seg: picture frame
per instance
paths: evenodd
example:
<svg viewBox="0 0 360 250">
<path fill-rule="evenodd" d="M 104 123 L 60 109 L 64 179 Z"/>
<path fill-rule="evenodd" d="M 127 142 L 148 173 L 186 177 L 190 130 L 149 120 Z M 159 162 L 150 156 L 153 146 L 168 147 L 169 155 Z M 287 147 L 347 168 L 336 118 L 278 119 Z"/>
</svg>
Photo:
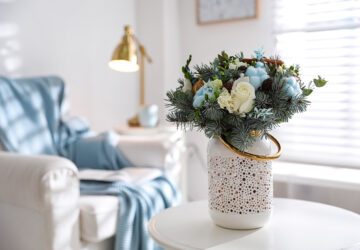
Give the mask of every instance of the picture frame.
<svg viewBox="0 0 360 250">
<path fill-rule="evenodd" d="M 200 25 L 212 24 L 229 22 L 239 20 L 255 19 L 258 18 L 259 12 L 259 0 L 197 0 L 196 3 L 197 23 Z"/>
</svg>

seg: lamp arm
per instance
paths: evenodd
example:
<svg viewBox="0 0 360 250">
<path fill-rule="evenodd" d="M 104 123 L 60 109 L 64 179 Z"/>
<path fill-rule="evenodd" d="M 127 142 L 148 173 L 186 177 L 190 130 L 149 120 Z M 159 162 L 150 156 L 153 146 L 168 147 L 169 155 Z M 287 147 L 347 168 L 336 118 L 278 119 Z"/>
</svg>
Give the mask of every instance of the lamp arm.
<svg viewBox="0 0 360 250">
<path fill-rule="evenodd" d="M 148 62 L 148 63 L 152 63 L 152 59 L 151 58 L 148 54 L 145 48 L 139 41 L 137 37 L 133 34 L 132 35 L 132 36 L 136 44 L 138 45 L 140 54 L 146 58 Z"/>
</svg>

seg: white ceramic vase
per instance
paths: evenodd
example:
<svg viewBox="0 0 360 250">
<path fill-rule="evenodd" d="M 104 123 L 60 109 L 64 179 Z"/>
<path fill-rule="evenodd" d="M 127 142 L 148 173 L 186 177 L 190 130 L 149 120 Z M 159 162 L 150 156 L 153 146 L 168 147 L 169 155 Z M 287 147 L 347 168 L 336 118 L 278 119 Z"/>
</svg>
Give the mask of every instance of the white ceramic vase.
<svg viewBox="0 0 360 250">
<path fill-rule="evenodd" d="M 264 226 L 270 218 L 272 211 L 273 189 L 272 168 L 271 161 L 264 161 L 254 160 L 240 155 L 227 148 L 218 138 L 215 137 L 209 140 L 207 156 L 208 164 L 208 201 L 210 215 L 215 224 L 222 227 L 233 229 L 252 229 Z M 271 155 L 271 141 L 265 138 L 256 137 L 256 140 L 252 147 L 247 149 L 246 152 L 258 155 Z"/>
</svg>

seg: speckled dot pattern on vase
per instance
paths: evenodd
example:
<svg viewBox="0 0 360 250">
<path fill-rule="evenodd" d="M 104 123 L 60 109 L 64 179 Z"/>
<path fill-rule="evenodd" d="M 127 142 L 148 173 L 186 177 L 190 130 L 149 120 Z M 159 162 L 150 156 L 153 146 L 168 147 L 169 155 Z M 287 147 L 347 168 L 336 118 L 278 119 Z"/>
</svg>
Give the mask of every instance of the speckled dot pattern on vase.
<svg viewBox="0 0 360 250">
<path fill-rule="evenodd" d="M 271 161 L 260 161 L 254 160 L 240 156 L 233 157 L 211 156 L 208 163 L 208 182 L 209 208 L 222 213 L 245 214 L 256 214 L 271 210 L 273 194 L 272 173 L 272 168 Z"/>
</svg>

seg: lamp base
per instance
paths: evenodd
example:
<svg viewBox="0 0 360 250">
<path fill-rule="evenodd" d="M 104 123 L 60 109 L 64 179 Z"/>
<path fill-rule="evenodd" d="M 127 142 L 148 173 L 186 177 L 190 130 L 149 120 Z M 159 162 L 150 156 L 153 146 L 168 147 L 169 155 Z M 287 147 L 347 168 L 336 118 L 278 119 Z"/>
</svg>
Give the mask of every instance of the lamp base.
<svg viewBox="0 0 360 250">
<path fill-rule="evenodd" d="M 137 113 L 134 117 L 129 119 L 128 122 L 129 127 L 140 127 L 139 117 Z"/>
</svg>

